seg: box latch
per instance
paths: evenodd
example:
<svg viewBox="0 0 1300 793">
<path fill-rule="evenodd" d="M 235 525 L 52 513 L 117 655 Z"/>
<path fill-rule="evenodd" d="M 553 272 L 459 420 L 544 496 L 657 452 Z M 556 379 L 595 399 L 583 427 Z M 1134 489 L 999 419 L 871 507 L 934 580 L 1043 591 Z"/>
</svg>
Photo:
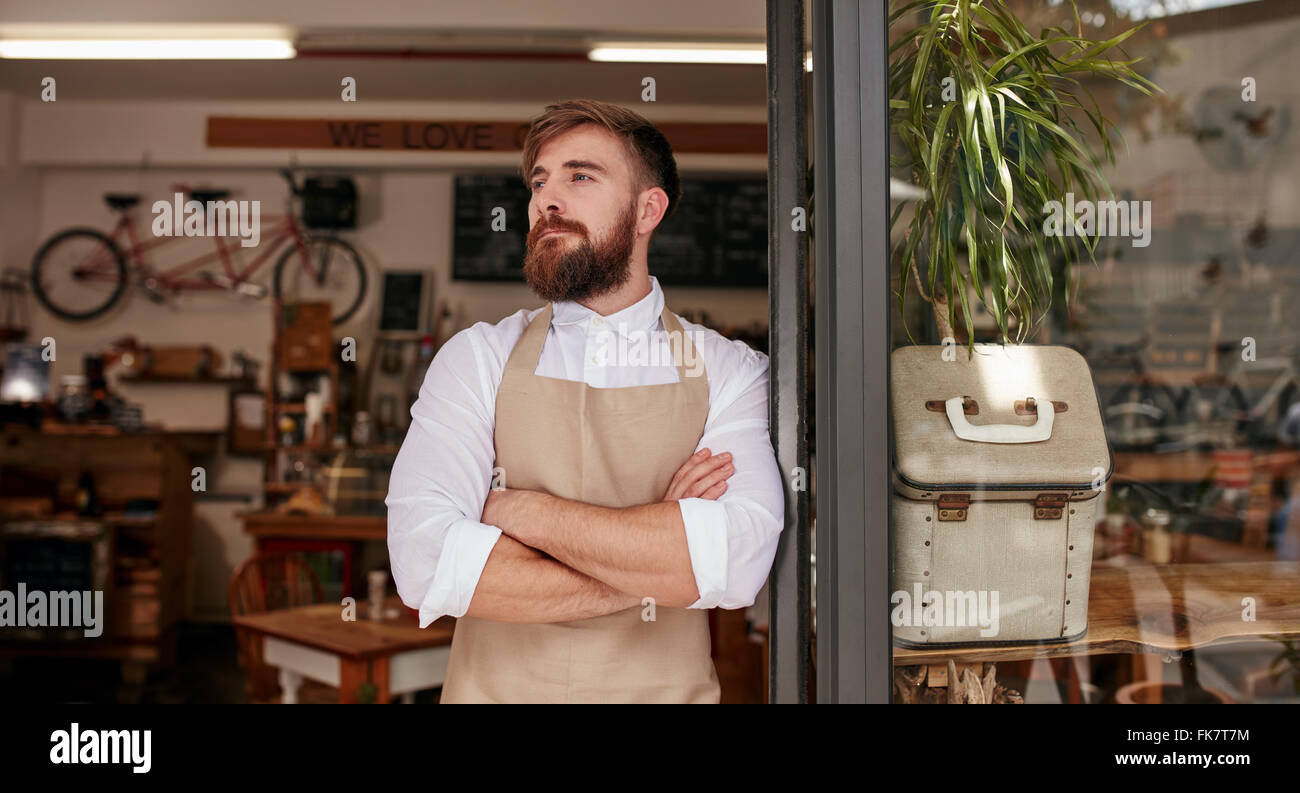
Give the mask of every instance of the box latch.
<svg viewBox="0 0 1300 793">
<path fill-rule="evenodd" d="M 1034 520 L 1053 520 L 1060 519 L 1067 499 L 1067 493 L 1041 493 L 1034 500 Z"/>
<path fill-rule="evenodd" d="M 969 505 L 970 498 L 969 494 L 940 494 L 938 502 L 939 521 L 965 521 L 967 517 L 967 509 Z"/>
</svg>

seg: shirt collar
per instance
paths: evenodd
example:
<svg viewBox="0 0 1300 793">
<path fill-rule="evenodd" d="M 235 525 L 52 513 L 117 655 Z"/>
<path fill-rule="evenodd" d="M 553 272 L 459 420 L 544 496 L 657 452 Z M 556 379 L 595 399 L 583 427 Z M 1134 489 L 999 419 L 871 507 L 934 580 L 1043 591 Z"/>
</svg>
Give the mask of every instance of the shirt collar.
<svg viewBox="0 0 1300 793">
<path fill-rule="evenodd" d="M 659 318 L 664 306 L 664 297 L 656 276 L 649 276 L 651 288 L 649 293 L 637 302 L 619 311 L 603 317 L 605 327 L 613 328 L 617 331 L 628 330 L 651 330 Z M 586 324 L 601 315 L 575 301 L 553 301 L 552 324 L 562 325 L 571 324 Z"/>
</svg>

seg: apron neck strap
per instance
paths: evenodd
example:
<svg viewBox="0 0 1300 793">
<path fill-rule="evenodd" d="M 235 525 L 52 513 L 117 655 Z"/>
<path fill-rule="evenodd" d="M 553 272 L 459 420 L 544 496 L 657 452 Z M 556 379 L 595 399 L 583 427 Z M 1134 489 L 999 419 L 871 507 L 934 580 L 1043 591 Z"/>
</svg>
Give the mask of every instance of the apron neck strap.
<svg viewBox="0 0 1300 793">
<path fill-rule="evenodd" d="M 553 304 L 548 303 L 529 323 L 518 343 L 516 351 L 508 359 L 507 368 L 523 369 L 529 373 L 535 372 L 540 360 L 540 354 L 550 326 L 553 313 Z M 669 334 L 668 339 L 681 382 L 689 384 L 703 383 L 707 390 L 707 385 L 701 365 L 698 376 L 689 376 L 686 361 L 699 363 L 700 359 L 689 334 L 685 332 L 677 318 L 665 304 L 660 315 L 664 328 Z"/>
<path fill-rule="evenodd" d="M 530 374 L 535 372 L 540 359 L 540 353 L 549 328 L 553 312 L 552 304 L 548 302 L 526 327 L 514 350 L 507 360 L 507 369 L 518 369 Z"/>
</svg>

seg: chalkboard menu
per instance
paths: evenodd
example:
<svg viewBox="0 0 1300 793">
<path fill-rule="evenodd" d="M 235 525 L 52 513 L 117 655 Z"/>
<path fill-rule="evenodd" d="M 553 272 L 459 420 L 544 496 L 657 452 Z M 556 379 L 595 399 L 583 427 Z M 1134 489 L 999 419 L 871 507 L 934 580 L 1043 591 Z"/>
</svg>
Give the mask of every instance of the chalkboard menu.
<svg viewBox="0 0 1300 793">
<path fill-rule="evenodd" d="M 683 179 L 681 201 L 674 214 L 660 225 L 651 237 L 647 269 L 662 285 L 737 286 L 765 287 L 767 283 L 767 185 L 765 176 L 726 177 Z M 453 278 L 461 280 L 523 281 L 522 269 L 528 225 L 529 193 L 516 175 L 478 174 L 455 177 Z M 493 219 L 501 216 L 504 209 L 504 230 L 493 230 Z"/>
<path fill-rule="evenodd" d="M 420 272 L 405 272 L 389 271 L 384 273 L 381 304 L 380 323 L 380 331 L 416 331 L 423 330 L 421 313 L 423 297 L 424 274 Z"/>
</svg>

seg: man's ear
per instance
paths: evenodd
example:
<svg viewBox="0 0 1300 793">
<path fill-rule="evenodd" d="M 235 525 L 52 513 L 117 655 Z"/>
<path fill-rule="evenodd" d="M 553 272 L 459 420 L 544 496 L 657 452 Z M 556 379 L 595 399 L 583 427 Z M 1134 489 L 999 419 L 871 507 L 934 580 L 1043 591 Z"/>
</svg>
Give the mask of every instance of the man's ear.
<svg viewBox="0 0 1300 793">
<path fill-rule="evenodd" d="M 662 221 L 667 211 L 669 202 L 666 192 L 657 185 L 642 191 L 638 199 L 639 209 L 636 229 L 638 234 L 646 234 L 655 230 Z"/>
</svg>

